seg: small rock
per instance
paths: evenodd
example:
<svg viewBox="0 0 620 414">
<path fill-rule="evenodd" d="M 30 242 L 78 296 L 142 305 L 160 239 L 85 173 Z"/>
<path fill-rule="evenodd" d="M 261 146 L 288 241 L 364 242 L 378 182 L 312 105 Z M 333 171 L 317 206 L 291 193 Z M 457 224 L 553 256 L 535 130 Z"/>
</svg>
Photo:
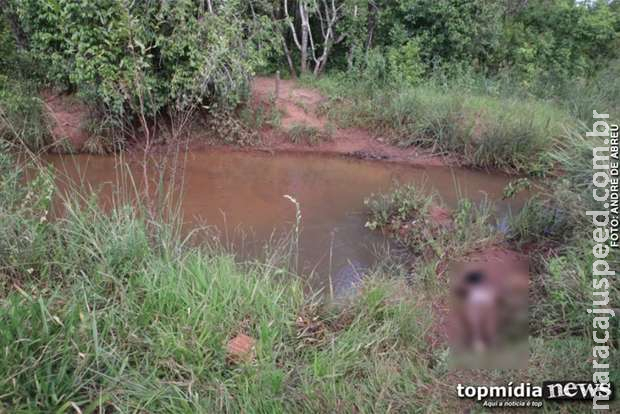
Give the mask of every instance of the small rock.
<svg viewBox="0 0 620 414">
<path fill-rule="evenodd" d="M 256 339 L 241 333 L 236 336 L 228 342 L 227 347 L 228 356 L 227 357 L 230 363 L 252 362 L 255 358 L 255 349 Z"/>
</svg>

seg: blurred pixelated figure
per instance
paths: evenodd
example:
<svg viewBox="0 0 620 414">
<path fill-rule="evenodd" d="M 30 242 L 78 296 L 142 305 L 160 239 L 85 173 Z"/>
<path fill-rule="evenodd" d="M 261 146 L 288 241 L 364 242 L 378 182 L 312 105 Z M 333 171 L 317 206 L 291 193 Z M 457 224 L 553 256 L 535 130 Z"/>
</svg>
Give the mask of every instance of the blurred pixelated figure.
<svg viewBox="0 0 620 414">
<path fill-rule="evenodd" d="M 528 319 L 527 315 L 529 280 L 529 270 L 526 258 L 502 251 L 485 252 L 484 256 L 457 265 L 452 272 L 451 281 L 451 291 L 452 295 L 450 340 L 453 347 L 465 352 L 472 351 L 477 354 L 486 353 L 502 349 L 523 341 L 527 338 Z"/>
</svg>

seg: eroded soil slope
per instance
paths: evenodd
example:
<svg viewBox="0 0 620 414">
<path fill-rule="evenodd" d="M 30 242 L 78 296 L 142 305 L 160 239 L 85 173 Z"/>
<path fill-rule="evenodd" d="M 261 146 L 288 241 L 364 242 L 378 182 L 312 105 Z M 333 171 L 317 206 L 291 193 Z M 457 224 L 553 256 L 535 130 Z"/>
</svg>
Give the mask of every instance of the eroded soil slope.
<svg viewBox="0 0 620 414">
<path fill-rule="evenodd" d="M 294 80 L 280 80 L 278 93 L 276 97 L 276 79 L 272 77 L 256 77 L 253 83 L 253 94 L 254 104 L 270 105 L 274 103 L 281 116 L 281 124 L 279 128 L 263 129 L 263 148 L 274 150 L 291 150 L 341 154 L 368 159 L 380 159 L 390 161 L 397 161 L 425 165 L 444 165 L 443 159 L 416 148 L 402 148 L 391 145 L 385 142 L 382 137 L 375 137 L 370 131 L 360 128 L 340 128 L 319 112 L 320 104 L 328 99 L 315 90 L 302 87 Z M 329 135 L 329 139 L 321 140 L 314 145 L 293 142 L 290 135 L 292 130 L 301 126 L 316 130 Z"/>
</svg>

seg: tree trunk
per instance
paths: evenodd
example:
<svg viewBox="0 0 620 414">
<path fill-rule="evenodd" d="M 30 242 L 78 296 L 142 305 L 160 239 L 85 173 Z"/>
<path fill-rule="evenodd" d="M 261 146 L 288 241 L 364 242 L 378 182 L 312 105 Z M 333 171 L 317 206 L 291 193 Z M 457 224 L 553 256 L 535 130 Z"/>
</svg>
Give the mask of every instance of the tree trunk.
<svg viewBox="0 0 620 414">
<path fill-rule="evenodd" d="M 350 42 L 350 46 L 349 49 L 347 53 L 347 68 L 349 72 L 352 71 L 353 67 L 353 61 L 355 45 L 355 40 L 354 40 Z M 357 19 L 358 13 L 358 8 L 356 4 L 354 7 L 353 19 Z"/>
<path fill-rule="evenodd" d="M 322 54 L 316 62 L 315 65 L 314 70 L 313 72 L 314 76 L 318 76 L 323 70 L 326 64 L 330 51 L 330 45 L 331 41 L 327 40 L 323 47 L 323 52 Z"/>
<path fill-rule="evenodd" d="M 352 71 L 353 67 L 353 63 L 354 51 L 355 45 L 353 44 L 352 43 L 347 54 L 347 67 L 349 72 Z"/>
<path fill-rule="evenodd" d="M 367 23 L 367 33 L 366 50 L 365 52 L 367 56 L 369 50 L 372 48 L 373 44 L 374 29 L 375 29 L 377 21 L 378 8 L 374 2 L 369 2 L 369 11 Z"/>
<path fill-rule="evenodd" d="M 281 30 L 278 25 L 278 33 L 279 33 L 283 49 L 287 62 L 289 69 L 290 75 L 293 77 L 297 77 L 295 66 L 293 62 L 292 55 L 287 43 L 286 30 Z M 272 22 L 277 26 L 279 18 L 283 16 L 288 16 L 288 12 L 283 12 L 279 5 L 275 7 L 270 10 Z M 287 3 L 285 1 L 283 7 L 287 7 Z M 292 33 L 293 37 L 296 37 L 295 33 Z"/>
<path fill-rule="evenodd" d="M 290 50 L 288 47 L 284 34 L 281 34 L 282 44 L 283 44 L 283 48 L 287 62 L 291 76 L 293 77 L 297 77 L 297 75 Z"/>
<path fill-rule="evenodd" d="M 301 57 L 301 73 L 307 73 L 308 52 L 309 30 L 308 13 L 307 8 L 303 0 L 299 1 L 299 6 L 301 18 L 301 51 L 300 49 Z"/>
</svg>

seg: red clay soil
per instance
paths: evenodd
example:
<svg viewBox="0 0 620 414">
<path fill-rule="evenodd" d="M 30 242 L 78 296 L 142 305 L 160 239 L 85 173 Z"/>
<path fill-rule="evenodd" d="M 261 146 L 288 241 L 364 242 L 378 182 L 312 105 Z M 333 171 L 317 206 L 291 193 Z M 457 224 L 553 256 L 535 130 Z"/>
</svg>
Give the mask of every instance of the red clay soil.
<svg viewBox="0 0 620 414">
<path fill-rule="evenodd" d="M 55 142 L 65 139 L 67 139 L 75 151 L 79 152 L 89 137 L 89 135 L 85 125 L 88 118 L 88 110 L 86 106 L 70 95 L 62 94 L 58 94 L 48 90 L 43 92 L 42 96 L 50 121 L 50 131 Z"/>
<path fill-rule="evenodd" d="M 447 208 L 436 205 L 431 205 L 429 209 L 429 219 L 434 223 L 442 227 L 447 227 L 451 226 L 453 222 L 452 219 L 451 212 Z"/>
<path fill-rule="evenodd" d="M 383 138 L 373 136 L 370 131 L 360 128 L 340 128 L 331 124 L 331 139 L 314 145 L 292 143 L 287 134 L 293 127 L 302 125 L 322 130 L 326 129 L 329 125 L 328 119 L 318 113 L 318 106 L 328 99 L 315 90 L 301 87 L 293 80 L 280 80 L 278 97 L 275 97 L 276 82 L 274 77 L 255 77 L 252 88 L 254 104 L 264 104 L 275 101 L 276 107 L 281 114 L 281 127 L 277 129 L 268 129 L 261 131 L 263 140 L 259 148 L 271 151 L 295 151 L 346 155 L 358 158 L 401 162 L 419 165 L 445 165 L 444 159 L 414 147 L 402 148 L 386 143 Z"/>
</svg>

